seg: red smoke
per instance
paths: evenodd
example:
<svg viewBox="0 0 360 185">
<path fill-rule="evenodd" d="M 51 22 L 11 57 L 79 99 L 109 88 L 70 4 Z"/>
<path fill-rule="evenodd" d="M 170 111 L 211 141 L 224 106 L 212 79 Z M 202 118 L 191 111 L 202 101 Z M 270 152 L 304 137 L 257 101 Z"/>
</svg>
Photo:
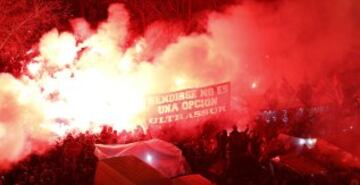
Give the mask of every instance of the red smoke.
<svg viewBox="0 0 360 185">
<path fill-rule="evenodd" d="M 0 155 L 0 161 L 17 161 L 30 152 L 37 151 L 36 144 L 40 141 L 54 141 L 44 137 L 55 133 L 60 136 L 71 130 L 83 131 L 88 130 L 97 131 L 102 124 L 109 124 L 118 129 L 132 129 L 138 124 L 144 124 L 143 119 L 146 112 L 144 101 L 145 95 L 207 85 L 225 81 L 232 81 L 234 106 L 240 109 L 264 107 L 262 93 L 275 93 L 274 98 L 281 99 L 281 95 L 277 92 L 285 80 L 295 90 L 304 81 L 315 84 L 318 97 L 327 96 L 329 90 L 320 85 L 337 78 L 339 70 L 347 69 L 344 61 L 352 60 L 349 56 L 359 45 L 358 33 L 359 23 L 356 14 L 359 6 L 353 0 L 320 2 L 308 0 L 301 1 L 275 1 L 278 3 L 258 3 L 247 1 L 241 5 L 230 7 L 223 13 L 208 13 L 206 33 L 185 34 L 183 23 L 167 21 L 155 22 L 145 30 L 143 36 L 139 37 L 131 47 L 126 47 L 129 34 L 129 14 L 121 4 L 110 5 L 107 19 L 94 29 L 83 19 L 72 20 L 73 32 L 60 32 L 55 29 L 44 35 L 39 42 L 40 55 L 32 59 L 28 66 L 28 73 L 17 79 L 5 74 L 0 75 L 1 85 L 0 89 L 1 99 L 0 113 L 8 113 L 0 118 L 0 134 L 1 142 L 0 149 L 10 152 L 5 155 Z M 323 98 L 332 103 L 339 102 L 339 98 Z M 287 100 L 288 94 L 282 99 Z M 335 88 L 340 88 L 332 83 Z"/>
</svg>

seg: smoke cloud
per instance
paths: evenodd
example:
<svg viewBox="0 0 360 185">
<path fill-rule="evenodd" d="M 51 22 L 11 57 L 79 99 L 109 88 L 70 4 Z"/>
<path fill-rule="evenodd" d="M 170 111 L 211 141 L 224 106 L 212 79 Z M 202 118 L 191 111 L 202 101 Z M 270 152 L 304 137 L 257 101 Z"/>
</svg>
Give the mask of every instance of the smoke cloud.
<svg viewBox="0 0 360 185">
<path fill-rule="evenodd" d="M 43 129 L 42 126 L 44 116 L 41 110 L 39 102 L 41 102 L 38 96 L 40 94 L 36 89 L 28 85 L 25 81 L 21 81 L 16 79 L 10 75 L 6 74 L 0 74 L 0 119 L 0 150 L 3 151 L 0 155 L 0 162 L 2 169 L 10 166 L 11 162 L 16 161 L 33 152 L 40 152 L 44 147 L 48 146 L 48 143 L 51 139 L 51 135 L 48 135 L 48 131 Z"/>
<path fill-rule="evenodd" d="M 284 78 L 297 85 L 306 77 L 312 80 L 317 80 L 324 77 L 339 69 L 351 50 L 353 45 L 359 41 L 354 37 L 357 33 L 354 27 L 355 20 L 352 14 L 353 1 L 333 1 L 325 3 L 304 0 L 306 1 L 282 1 L 275 6 L 250 2 L 243 5 L 229 8 L 225 14 L 211 14 L 208 23 L 208 34 L 180 37 L 177 42 L 169 46 L 158 59 L 159 63 L 166 65 L 165 70 L 172 68 L 177 71 L 186 71 L 197 78 L 211 81 L 230 80 L 242 91 L 249 89 L 253 81 L 259 82 L 259 87 L 265 89 Z"/>
<path fill-rule="evenodd" d="M 142 122 L 146 111 L 144 105 L 145 95 L 207 85 L 227 81 L 232 81 L 234 99 L 245 99 L 246 106 L 254 102 L 252 96 L 261 96 L 270 88 L 278 85 L 285 79 L 295 87 L 307 80 L 315 83 L 330 78 L 339 71 L 359 45 L 358 32 L 359 25 L 356 2 L 351 0 L 340 1 L 332 0 L 325 2 L 306 0 L 284 1 L 273 3 L 261 3 L 247 0 L 241 5 L 229 7 L 224 13 L 209 13 L 207 24 L 207 32 L 185 35 L 181 23 L 157 22 L 149 26 L 143 37 L 138 38 L 131 47 L 126 47 L 128 36 L 129 14 L 121 4 L 110 5 L 108 19 L 93 30 L 83 18 L 71 21 L 73 33 L 67 32 L 61 33 L 55 29 L 44 35 L 39 43 L 40 55 L 34 58 L 28 65 L 28 73 L 18 80 L 7 74 L 0 74 L 0 149 L 9 152 L 0 155 L 0 164 L 9 164 L 20 159 L 30 152 L 38 151 L 38 143 L 52 141 L 46 137 L 55 133 L 60 136 L 71 130 L 83 131 L 88 130 L 97 131 L 102 124 L 109 124 L 118 129 L 131 129 Z"/>
</svg>

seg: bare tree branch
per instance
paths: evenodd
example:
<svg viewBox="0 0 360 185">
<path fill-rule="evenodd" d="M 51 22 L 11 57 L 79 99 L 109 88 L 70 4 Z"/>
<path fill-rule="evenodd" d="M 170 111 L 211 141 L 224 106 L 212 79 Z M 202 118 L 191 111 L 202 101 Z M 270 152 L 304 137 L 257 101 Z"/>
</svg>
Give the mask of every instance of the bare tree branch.
<svg viewBox="0 0 360 185">
<path fill-rule="evenodd" d="M 23 56 L 26 52 L 40 37 L 44 33 L 59 23 L 63 19 L 68 16 L 65 5 L 62 0 L 0 0 L 0 9 L 1 7 L 0 16 L 0 63 L 8 63 L 0 65 L 0 71 L 4 71 L 3 66 L 7 66 L 6 69 L 12 68 L 12 65 L 18 67 L 19 65 L 15 62 L 19 62 L 16 58 Z"/>
</svg>

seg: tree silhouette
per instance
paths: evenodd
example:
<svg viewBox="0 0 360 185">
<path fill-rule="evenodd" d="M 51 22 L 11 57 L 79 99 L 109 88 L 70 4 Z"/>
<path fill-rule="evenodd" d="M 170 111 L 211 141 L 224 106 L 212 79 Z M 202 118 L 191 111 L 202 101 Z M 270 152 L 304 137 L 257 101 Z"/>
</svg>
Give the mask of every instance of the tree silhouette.
<svg viewBox="0 0 360 185">
<path fill-rule="evenodd" d="M 1 7 L 0 16 L 0 72 L 9 72 L 16 75 L 21 73 L 21 67 L 23 66 L 20 61 L 31 47 L 40 38 L 42 34 L 60 23 L 62 19 L 65 19 L 68 15 L 65 4 L 60 0 L 0 0 L 0 9 Z"/>
</svg>

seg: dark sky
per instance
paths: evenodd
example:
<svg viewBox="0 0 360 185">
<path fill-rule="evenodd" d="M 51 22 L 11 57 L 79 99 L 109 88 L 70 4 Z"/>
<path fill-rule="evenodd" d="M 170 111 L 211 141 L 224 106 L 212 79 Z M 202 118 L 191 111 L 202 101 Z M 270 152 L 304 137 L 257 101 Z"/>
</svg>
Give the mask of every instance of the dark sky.
<svg viewBox="0 0 360 185">
<path fill-rule="evenodd" d="M 100 21 L 106 19 L 107 15 L 107 8 L 109 4 L 118 2 L 124 4 L 129 11 L 131 16 L 131 24 L 132 30 L 141 33 L 145 30 L 148 25 L 158 20 L 191 21 L 195 20 L 204 13 L 211 11 L 222 11 L 227 5 L 231 5 L 239 2 L 239 0 L 206 0 L 208 1 L 200 0 L 170 0 L 166 1 L 162 0 L 104 0 L 78 0 L 74 1 L 70 0 L 66 0 L 70 7 L 73 17 L 83 17 L 90 22 L 96 25 Z M 188 32 L 192 32 L 197 25 L 193 25 L 188 27 Z"/>
</svg>

